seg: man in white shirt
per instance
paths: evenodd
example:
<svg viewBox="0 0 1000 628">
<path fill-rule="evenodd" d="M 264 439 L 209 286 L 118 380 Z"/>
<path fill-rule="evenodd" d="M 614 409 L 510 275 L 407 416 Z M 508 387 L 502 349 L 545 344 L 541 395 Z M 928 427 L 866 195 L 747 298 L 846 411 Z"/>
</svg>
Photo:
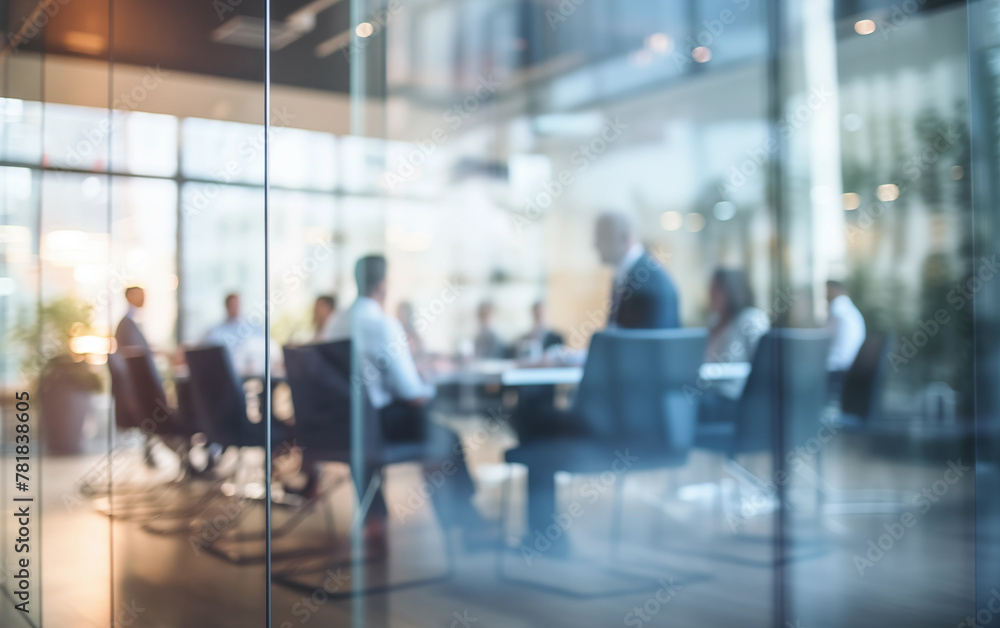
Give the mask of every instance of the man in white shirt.
<svg viewBox="0 0 1000 628">
<path fill-rule="evenodd" d="M 266 337 L 263 327 L 248 320 L 241 314 L 241 299 L 239 293 L 229 293 L 224 300 L 226 318 L 223 322 L 210 329 L 202 339 L 202 345 L 224 346 L 228 351 L 236 372 L 246 375 L 258 375 L 264 372 L 264 365 Z M 272 343 L 272 367 L 281 354 L 280 350 L 275 351 Z"/>
<path fill-rule="evenodd" d="M 838 281 L 831 280 L 826 282 L 827 297 L 829 304 L 827 328 L 831 333 L 831 342 L 827 366 L 829 371 L 836 373 L 847 371 L 853 363 L 866 338 L 866 326 L 863 316 L 848 295 L 844 284 Z"/>
<path fill-rule="evenodd" d="M 421 378 L 409 349 L 408 340 L 400 322 L 385 312 L 387 263 L 382 255 L 369 255 L 358 260 L 354 270 L 359 296 L 349 309 L 338 314 L 329 329 L 326 341 L 351 340 L 361 361 L 357 371 L 361 374 L 371 403 L 378 412 L 384 441 L 393 443 L 426 442 L 433 461 L 424 467 L 427 478 L 444 477 L 444 481 L 428 486 L 443 525 L 465 527 L 467 542 L 471 534 L 480 534 L 486 528 L 471 501 L 475 488 L 467 468 L 461 444 L 450 430 L 429 420 L 426 407 L 436 392 L 434 386 Z M 380 489 L 375 495 L 366 519 L 366 536 L 379 535 L 388 512 Z M 355 478 L 359 495 L 363 497 L 375 469 L 369 469 L 363 478 Z"/>
</svg>

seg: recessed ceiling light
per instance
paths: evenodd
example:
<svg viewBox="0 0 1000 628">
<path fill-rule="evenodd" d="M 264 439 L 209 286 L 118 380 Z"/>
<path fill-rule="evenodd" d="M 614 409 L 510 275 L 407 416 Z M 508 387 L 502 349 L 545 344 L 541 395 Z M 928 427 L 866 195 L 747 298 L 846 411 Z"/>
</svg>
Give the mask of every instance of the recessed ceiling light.
<svg viewBox="0 0 1000 628">
<path fill-rule="evenodd" d="M 874 21 L 869 19 L 864 19 L 856 22 L 854 27 L 856 32 L 861 35 L 868 35 L 872 33 L 876 30 L 876 25 Z"/>
<path fill-rule="evenodd" d="M 71 31 L 66 33 L 63 40 L 63 44 L 68 50 L 82 54 L 95 55 L 104 51 L 106 46 L 106 40 L 102 35 L 80 31 Z"/>
</svg>

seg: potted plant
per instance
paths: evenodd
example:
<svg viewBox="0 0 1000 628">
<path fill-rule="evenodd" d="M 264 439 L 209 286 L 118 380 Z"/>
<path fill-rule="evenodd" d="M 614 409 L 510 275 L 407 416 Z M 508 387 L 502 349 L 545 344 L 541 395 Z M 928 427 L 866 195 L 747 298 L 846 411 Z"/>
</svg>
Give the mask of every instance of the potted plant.
<svg viewBox="0 0 1000 628">
<path fill-rule="evenodd" d="M 37 316 L 14 327 L 14 340 L 20 344 L 24 353 L 22 368 L 38 398 L 40 428 L 47 453 L 61 455 L 81 453 L 84 423 L 92 407 L 92 395 L 102 389 L 102 379 L 88 361 L 88 356 L 71 351 L 71 340 L 90 333 L 93 319 L 93 305 L 74 297 L 63 297 L 43 306 Z"/>
</svg>

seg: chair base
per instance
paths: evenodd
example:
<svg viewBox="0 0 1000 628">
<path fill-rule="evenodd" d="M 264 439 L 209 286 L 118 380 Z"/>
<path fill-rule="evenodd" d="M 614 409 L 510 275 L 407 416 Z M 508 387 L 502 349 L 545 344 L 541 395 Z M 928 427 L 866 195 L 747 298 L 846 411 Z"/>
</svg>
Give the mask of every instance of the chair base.
<svg viewBox="0 0 1000 628">
<path fill-rule="evenodd" d="M 531 575 L 510 571 L 506 565 L 506 556 L 519 551 L 506 545 L 497 556 L 497 578 L 504 583 L 518 585 L 553 594 L 580 599 L 594 599 L 648 593 L 663 588 L 669 591 L 711 578 L 707 574 L 683 573 L 681 577 L 658 577 L 648 574 L 637 573 L 620 568 L 611 562 L 590 557 L 544 558 L 532 558 L 533 564 L 528 564 L 519 553 L 516 562 L 524 565 L 520 571 L 528 571 Z M 662 571 L 664 567 L 647 565 L 650 570 Z M 573 583 L 572 585 L 553 583 Z"/>
</svg>

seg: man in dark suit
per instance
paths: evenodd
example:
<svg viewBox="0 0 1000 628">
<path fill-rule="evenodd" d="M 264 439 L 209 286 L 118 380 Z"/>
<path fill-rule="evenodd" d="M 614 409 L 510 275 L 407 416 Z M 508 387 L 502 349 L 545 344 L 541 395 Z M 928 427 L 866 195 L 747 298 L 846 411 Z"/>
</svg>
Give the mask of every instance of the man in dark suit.
<svg viewBox="0 0 1000 628">
<path fill-rule="evenodd" d="M 143 288 L 136 286 L 131 286 L 125 289 L 125 297 L 129 304 L 128 311 L 119 324 L 115 333 L 116 344 L 120 350 L 126 347 L 138 347 L 139 350 L 129 348 L 128 355 L 135 355 L 142 351 L 149 352 L 149 345 L 134 319 L 144 304 L 145 297 Z"/>
<path fill-rule="evenodd" d="M 630 219 L 622 213 L 607 212 L 599 215 L 595 230 L 595 246 L 602 262 L 616 269 L 607 326 L 638 329 L 665 329 L 679 327 L 678 297 L 676 288 L 671 278 L 655 258 L 647 253 L 638 238 Z"/>
<path fill-rule="evenodd" d="M 645 329 L 666 329 L 679 327 L 678 294 L 673 281 L 657 260 L 645 251 L 629 218 L 622 213 L 606 212 L 599 216 L 595 226 L 595 245 L 602 263 L 615 269 L 607 322 L 608 328 Z M 548 403 L 540 403 L 529 393 L 526 403 L 521 403 L 512 419 L 521 446 L 534 443 L 534 454 L 530 460 L 518 460 L 528 464 L 528 508 L 529 538 L 552 525 L 556 504 L 555 473 L 560 468 L 555 455 L 564 440 L 585 440 L 593 438 L 579 418 L 568 412 L 557 411 Z M 569 547 L 564 535 L 550 542 L 548 556 L 559 557 L 567 555 Z M 575 359 L 580 360 L 586 354 L 578 353 Z"/>
<path fill-rule="evenodd" d="M 137 410 L 141 406 L 136 398 L 137 394 L 124 362 L 125 358 L 145 355 L 152 360 L 149 345 L 135 319 L 139 311 L 144 305 L 145 294 L 143 288 L 136 286 L 131 286 L 125 289 L 125 296 L 129 305 L 127 312 L 115 330 L 116 354 L 108 357 L 118 369 L 117 375 L 112 382 L 112 392 L 115 402 L 116 425 L 122 428 L 138 427 L 144 418 Z M 150 435 L 146 434 L 144 440 L 144 461 L 148 464 L 152 464 Z"/>
</svg>

